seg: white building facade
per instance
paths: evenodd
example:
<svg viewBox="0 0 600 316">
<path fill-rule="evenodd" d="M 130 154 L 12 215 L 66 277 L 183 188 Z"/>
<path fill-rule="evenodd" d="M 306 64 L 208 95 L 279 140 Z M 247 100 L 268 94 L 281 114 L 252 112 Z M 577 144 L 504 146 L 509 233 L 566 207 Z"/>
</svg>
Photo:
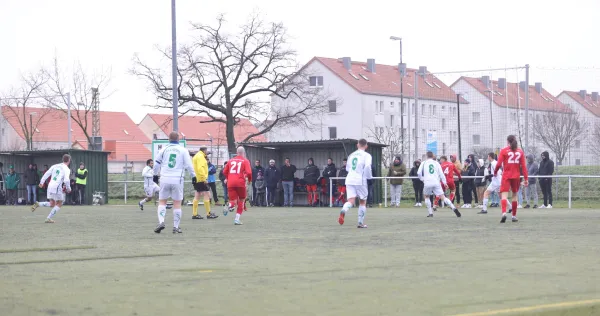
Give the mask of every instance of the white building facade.
<svg viewBox="0 0 600 316">
<path fill-rule="evenodd" d="M 600 123 L 600 100 L 598 92 L 593 92 L 589 95 L 585 89 L 578 92 L 570 91 L 564 91 L 559 94 L 557 98 L 571 109 L 580 114 L 580 119 L 586 122 L 588 126 L 584 133 L 583 139 L 575 142 L 574 146 L 569 151 L 565 159 L 567 165 L 598 165 L 598 157 L 590 150 L 590 146 L 596 146 L 590 143 L 595 126 Z"/>
</svg>

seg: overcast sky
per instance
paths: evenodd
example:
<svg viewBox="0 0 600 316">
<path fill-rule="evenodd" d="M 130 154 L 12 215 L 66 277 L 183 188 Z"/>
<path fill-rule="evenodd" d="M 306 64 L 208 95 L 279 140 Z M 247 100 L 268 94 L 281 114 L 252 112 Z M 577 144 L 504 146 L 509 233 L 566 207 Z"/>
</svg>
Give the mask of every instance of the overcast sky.
<svg viewBox="0 0 600 316">
<path fill-rule="evenodd" d="M 234 25 L 244 23 L 250 12 L 259 11 L 269 20 L 283 22 L 289 30 L 300 62 L 304 63 L 314 56 L 333 57 L 349 56 L 354 60 L 376 59 L 377 63 L 398 64 L 399 55 L 398 44 L 389 40 L 390 35 L 404 37 L 404 61 L 410 67 L 427 66 L 431 72 L 477 69 L 531 64 L 531 82 L 540 81 L 551 93 L 556 94 L 563 90 L 600 91 L 600 74 L 598 26 L 599 0 L 557 1 L 523 1 L 439 0 L 417 1 L 327 1 L 235 0 L 221 1 L 177 0 L 178 42 L 190 41 L 190 22 L 213 23 L 218 13 L 225 13 L 228 21 Z M 69 67 L 78 59 L 90 72 L 103 67 L 112 69 L 111 97 L 101 103 L 101 110 L 125 110 L 137 123 L 150 110 L 141 104 L 153 104 L 155 99 L 143 82 L 128 73 L 135 53 L 151 63 L 156 58 L 155 46 L 170 46 L 170 0 L 0 0 L 0 90 L 4 91 L 15 83 L 21 73 L 50 63 L 56 53 L 62 64 Z M 448 85 L 451 78 L 441 77 Z M 576 70 L 579 66 L 593 69 Z M 567 70 L 545 70 L 556 68 Z"/>
</svg>

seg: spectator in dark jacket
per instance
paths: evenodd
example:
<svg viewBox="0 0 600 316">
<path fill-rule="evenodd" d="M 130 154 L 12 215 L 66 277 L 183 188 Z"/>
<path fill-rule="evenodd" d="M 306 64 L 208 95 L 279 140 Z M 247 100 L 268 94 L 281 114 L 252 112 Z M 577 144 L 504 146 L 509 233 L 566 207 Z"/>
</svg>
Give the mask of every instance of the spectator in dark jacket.
<svg viewBox="0 0 600 316">
<path fill-rule="evenodd" d="M 413 166 L 409 174 L 410 177 L 417 177 L 416 179 L 412 179 L 413 188 L 415 195 L 415 207 L 419 207 L 422 206 L 423 197 L 423 193 L 424 183 L 419 179 L 418 178 L 418 170 L 420 166 L 421 162 L 420 160 L 416 160 L 415 162 L 414 160 Z"/>
<path fill-rule="evenodd" d="M 472 208 L 472 203 L 473 198 L 472 196 L 474 183 L 474 179 L 463 178 L 463 185 L 462 189 L 463 193 L 463 202 L 464 200 L 463 208 Z M 468 157 L 464 162 L 463 170 L 462 172 L 462 176 L 476 176 L 476 171 L 475 164 Z"/>
<path fill-rule="evenodd" d="M 326 195 L 329 196 L 329 192 L 335 192 L 335 183 L 332 189 L 329 187 L 330 183 L 330 178 L 332 177 L 336 177 L 337 172 L 337 168 L 333 162 L 332 158 L 328 158 L 327 162 L 327 166 L 324 169 L 322 175 L 325 180 L 326 184 L 326 188 L 325 192 L 327 192 Z M 334 201 L 330 201 L 331 204 Z"/>
<path fill-rule="evenodd" d="M 345 179 L 338 179 L 337 182 L 338 198 L 337 196 L 336 203 L 338 207 L 346 202 L 345 193 L 346 195 L 346 190 Z M 342 167 L 340 168 L 337 176 L 341 178 L 345 178 L 348 174 L 348 172 L 346 168 L 347 164 L 347 158 L 343 159 Z"/>
<path fill-rule="evenodd" d="M 37 171 L 33 168 L 33 164 L 29 164 L 29 166 L 24 175 L 27 191 L 27 204 L 34 204 L 37 200 L 37 189 L 40 180 Z"/>
<path fill-rule="evenodd" d="M 553 204 L 552 195 L 552 178 L 548 178 L 540 177 L 540 184 L 542 191 L 544 201 L 544 205 L 540 206 L 540 208 L 552 208 L 552 202 Z M 541 154 L 542 160 L 539 166 L 539 176 L 553 175 L 554 171 L 554 162 L 549 158 L 549 154 L 546 150 Z"/>
<path fill-rule="evenodd" d="M 274 206 L 274 202 L 276 191 L 278 184 L 281 179 L 281 173 L 279 169 L 275 165 L 275 160 L 271 159 L 269 162 L 269 165 L 265 171 L 265 179 L 267 187 L 267 202 L 270 207 Z"/>
<path fill-rule="evenodd" d="M 223 172 L 223 170 L 227 165 L 227 161 L 225 161 L 224 164 L 219 173 L 219 179 L 221 182 L 223 188 L 224 196 L 224 204 L 225 206 L 228 202 L 228 192 L 227 185 L 225 182 L 226 177 L 225 176 Z"/>
<path fill-rule="evenodd" d="M 367 203 L 369 208 L 371 208 L 373 206 L 374 200 L 374 181 L 373 179 L 369 179 L 367 180 L 368 188 L 368 194 Z M 375 164 L 372 164 L 372 177 L 377 177 L 376 172 Z"/>
<path fill-rule="evenodd" d="M 258 174 L 258 172 L 262 172 L 264 175 L 264 169 L 261 165 L 261 164 L 260 160 L 255 160 L 255 165 L 252 169 L 252 200 L 251 205 L 256 206 L 256 203 L 255 203 L 257 195 L 257 192 L 255 184 Z"/>
<path fill-rule="evenodd" d="M 525 208 L 530 208 L 530 202 L 531 200 L 534 204 L 533 208 L 537 208 L 538 206 L 537 178 L 530 176 L 536 176 L 539 174 L 539 170 L 538 163 L 534 160 L 534 155 L 530 154 L 527 157 L 527 166 L 529 178 L 529 185 L 525 187 L 526 203 Z"/>
<path fill-rule="evenodd" d="M 308 161 L 308 165 L 304 169 L 304 181 L 306 185 L 308 204 L 310 206 L 315 206 L 318 201 L 317 185 L 317 181 L 319 177 L 319 169 L 314 163 L 314 159 L 309 157 Z"/>
<path fill-rule="evenodd" d="M 394 206 L 399 207 L 401 199 L 402 191 L 402 187 L 404 179 L 390 179 L 391 202 L 390 206 Z M 392 166 L 390 166 L 387 177 L 404 177 L 406 174 L 406 167 L 402 160 L 399 156 L 394 159 Z"/>
<path fill-rule="evenodd" d="M 473 181 L 472 184 L 471 188 L 472 188 L 473 199 L 475 200 L 475 204 L 478 204 L 479 200 L 477 192 L 477 187 L 476 189 L 475 181 Z M 477 171 L 477 161 L 475 156 L 473 155 L 475 154 L 469 154 L 468 157 L 470 159 L 471 163 L 475 170 L 475 175 Z"/>
<path fill-rule="evenodd" d="M 290 158 L 286 158 L 285 163 L 281 168 L 281 179 L 284 192 L 284 206 L 288 206 L 292 207 L 294 202 L 294 181 L 295 173 L 297 170 L 296 166 L 291 164 Z"/>
</svg>

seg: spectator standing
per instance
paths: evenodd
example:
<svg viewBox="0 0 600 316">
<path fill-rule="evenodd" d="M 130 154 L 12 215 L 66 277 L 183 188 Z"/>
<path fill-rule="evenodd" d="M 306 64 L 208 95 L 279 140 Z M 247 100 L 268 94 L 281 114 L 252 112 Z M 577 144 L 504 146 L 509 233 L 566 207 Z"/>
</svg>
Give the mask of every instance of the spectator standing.
<svg viewBox="0 0 600 316">
<path fill-rule="evenodd" d="M 47 189 L 50 181 L 51 179 L 51 177 L 47 177 L 49 178 L 42 184 L 42 197 L 46 197 L 47 193 Z M 42 173 L 42 177 L 49 169 L 49 167 L 48 165 L 44 165 L 44 169 Z"/>
<path fill-rule="evenodd" d="M 367 203 L 369 208 L 371 208 L 373 206 L 374 200 L 374 179 L 367 179 L 368 189 L 368 196 Z M 372 171 L 372 177 L 377 177 L 376 172 L 375 164 L 373 164 L 371 165 Z"/>
<path fill-rule="evenodd" d="M 390 179 L 391 193 L 391 202 L 390 206 L 394 206 L 399 207 L 401 199 L 402 191 L 402 187 L 404 179 Z M 401 157 L 395 157 L 392 165 L 389 169 L 388 173 L 388 177 L 404 177 L 406 174 L 406 165 L 402 162 Z"/>
<path fill-rule="evenodd" d="M 417 177 L 412 179 L 413 188 L 415 196 L 415 207 L 421 207 L 422 205 L 423 197 L 423 193 L 424 183 L 418 178 L 418 170 L 420 166 L 421 162 L 420 160 L 416 160 L 415 162 L 414 160 L 413 166 L 409 174 L 410 177 Z"/>
<path fill-rule="evenodd" d="M 334 190 L 329 187 L 330 183 L 330 178 L 332 177 L 336 177 L 337 172 L 337 168 L 333 162 L 332 158 L 328 158 L 327 162 L 327 166 L 324 169 L 322 175 L 325 180 L 326 184 L 326 196 L 329 196 L 329 192 L 334 192 Z M 329 203 L 333 203 L 332 199 Z"/>
<path fill-rule="evenodd" d="M 460 183 L 457 175 L 455 178 L 456 192 L 455 199 L 456 197 L 456 202 L 453 200 L 452 202 L 457 205 L 459 205 L 461 200 L 461 193 Z M 449 156 L 452 163 L 456 166 L 457 170 L 463 170 L 463 166 L 462 164 L 455 154 Z"/>
<path fill-rule="evenodd" d="M 483 201 L 483 195 L 486 189 L 487 181 L 485 180 L 485 176 L 486 170 L 483 159 L 478 159 L 477 161 L 478 163 L 476 171 L 475 187 L 476 187 L 477 195 L 480 201 Z M 482 207 L 483 204 L 479 206 Z"/>
<path fill-rule="evenodd" d="M 74 199 L 78 199 L 78 201 L 80 205 L 84 205 L 85 203 L 85 190 L 87 182 L 88 171 L 85 167 L 84 163 L 80 162 L 79 168 L 76 173 L 76 180 L 77 194 Z"/>
<path fill-rule="evenodd" d="M 212 192 L 212 198 L 216 206 L 219 201 L 218 196 L 216 188 L 216 174 L 217 170 L 216 166 L 211 163 L 207 158 L 208 170 L 208 177 L 207 179 L 208 185 Z"/>
<path fill-rule="evenodd" d="M 265 171 L 265 178 L 267 189 L 267 202 L 269 206 L 273 207 L 275 202 L 275 197 L 277 190 L 277 186 L 281 178 L 280 170 L 275 166 L 275 160 L 271 159 L 269 162 L 269 165 Z"/>
<path fill-rule="evenodd" d="M 479 200 L 477 193 L 477 189 L 475 185 L 475 181 L 473 181 L 471 186 L 472 190 L 473 198 L 475 202 L 475 205 L 478 204 Z M 475 176 L 478 167 L 477 166 L 477 161 L 475 156 L 473 155 L 475 154 L 469 154 L 468 157 L 470 159 L 471 163 L 475 170 Z"/>
<path fill-rule="evenodd" d="M 227 164 L 227 161 L 225 161 L 219 173 L 219 179 L 222 185 L 224 196 L 223 195 L 225 206 L 228 202 L 228 194 L 227 185 L 225 182 L 226 177 L 225 176 L 223 172 L 223 171 Z"/>
<path fill-rule="evenodd" d="M 317 183 L 319 176 L 319 171 L 318 167 L 314 163 L 314 159 L 309 157 L 308 161 L 308 165 L 304 169 L 304 177 L 303 179 L 306 185 L 307 197 L 309 206 L 316 206 L 317 202 L 318 202 Z"/>
<path fill-rule="evenodd" d="M 340 206 L 344 204 L 346 201 L 346 196 L 345 198 L 346 191 L 345 178 L 346 178 L 348 174 L 347 167 L 347 158 L 344 158 L 342 162 L 342 166 L 339 170 L 338 175 L 338 177 L 345 179 L 339 179 L 337 180 L 337 184 L 338 196 L 336 200 L 336 206 Z"/>
<path fill-rule="evenodd" d="M 253 168 L 252 169 L 252 198 L 251 205 L 255 206 L 257 204 L 255 203 L 257 195 L 255 183 L 258 175 L 258 172 L 262 172 L 264 175 L 265 170 L 264 169 L 261 165 L 261 161 L 259 160 L 255 160 L 255 164 Z"/>
<path fill-rule="evenodd" d="M 527 164 L 529 179 L 529 185 L 525 187 L 526 203 L 525 208 L 530 208 L 530 201 L 533 202 L 533 207 L 534 209 L 538 207 L 537 178 L 531 176 L 537 176 L 539 173 L 539 167 L 532 154 L 527 155 Z"/>
<path fill-rule="evenodd" d="M 464 164 L 462 173 L 463 179 L 463 186 L 462 190 L 464 203 L 462 208 L 472 208 L 472 201 L 473 199 L 472 194 L 474 183 L 474 179 L 470 178 L 463 178 L 469 176 L 467 177 L 475 176 L 476 172 L 476 168 L 469 158 L 467 158 Z"/>
<path fill-rule="evenodd" d="M 40 191 L 42 190 L 39 186 L 39 182 L 38 180 L 38 184 L 36 187 L 37 198 L 36 200 L 38 201 L 42 199 L 45 194 L 45 192 Z M 43 173 L 39 170 L 37 164 L 33 164 L 33 169 L 36 171 L 37 175 L 37 179 L 41 179 L 43 177 Z"/>
<path fill-rule="evenodd" d="M 20 177 L 15 171 L 13 165 L 10 165 L 8 174 L 5 177 L 5 185 L 7 192 L 7 205 L 17 205 L 18 193 L 18 187 L 20 183 Z"/>
<path fill-rule="evenodd" d="M 296 166 L 291 164 L 290 158 L 286 158 L 285 163 L 281 168 L 281 180 L 283 188 L 284 194 L 284 207 L 287 206 L 292 207 L 294 202 L 294 175 L 297 170 Z"/>
<path fill-rule="evenodd" d="M 262 170 L 257 173 L 257 178 L 255 182 L 255 186 L 257 191 L 256 197 L 256 201 L 255 206 L 258 206 L 263 207 L 267 206 L 266 201 L 266 182 L 264 178 Z"/>
<path fill-rule="evenodd" d="M 29 164 L 28 168 L 24 174 L 27 191 L 27 204 L 32 205 L 37 201 L 37 184 L 39 184 L 39 177 L 37 171 L 33 168 L 33 164 Z"/>
<path fill-rule="evenodd" d="M 540 184 L 542 191 L 544 203 L 540 208 L 552 208 L 553 199 L 552 198 L 552 178 L 544 177 L 540 177 Z M 554 171 L 554 162 L 549 158 L 549 154 L 546 150 L 541 154 L 542 160 L 539 165 L 539 171 L 538 176 L 544 176 L 553 175 Z"/>
</svg>

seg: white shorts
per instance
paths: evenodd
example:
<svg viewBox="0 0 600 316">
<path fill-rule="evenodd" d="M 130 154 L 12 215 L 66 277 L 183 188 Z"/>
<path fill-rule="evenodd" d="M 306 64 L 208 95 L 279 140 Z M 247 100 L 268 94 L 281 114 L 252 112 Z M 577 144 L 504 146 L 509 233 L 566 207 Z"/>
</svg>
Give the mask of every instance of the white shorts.
<svg viewBox="0 0 600 316">
<path fill-rule="evenodd" d="M 367 200 L 368 194 L 368 186 L 366 185 L 346 185 L 346 191 L 347 197 L 348 199 L 357 197 L 361 200 Z"/>
<path fill-rule="evenodd" d="M 183 199 L 183 184 L 162 184 L 160 187 L 159 195 L 159 199 L 161 200 L 165 200 L 169 198 L 170 198 L 174 201 L 182 201 Z"/>
<path fill-rule="evenodd" d="M 492 192 L 499 192 L 500 188 L 500 183 L 495 183 L 492 181 L 488 186 L 486 190 Z"/>
<path fill-rule="evenodd" d="M 144 191 L 147 197 L 153 197 L 155 193 L 159 191 L 160 189 L 160 187 L 155 183 L 153 183 L 149 186 L 144 188 Z"/>
<path fill-rule="evenodd" d="M 439 183 L 435 185 L 428 185 L 424 186 L 423 193 L 423 195 L 429 196 L 433 195 L 435 196 L 439 196 L 444 194 L 444 191 Z"/>
<path fill-rule="evenodd" d="M 48 191 L 47 194 L 47 198 L 48 200 L 61 201 L 65 201 L 65 197 L 63 191 L 62 193 L 62 190 L 57 193 Z"/>
</svg>

